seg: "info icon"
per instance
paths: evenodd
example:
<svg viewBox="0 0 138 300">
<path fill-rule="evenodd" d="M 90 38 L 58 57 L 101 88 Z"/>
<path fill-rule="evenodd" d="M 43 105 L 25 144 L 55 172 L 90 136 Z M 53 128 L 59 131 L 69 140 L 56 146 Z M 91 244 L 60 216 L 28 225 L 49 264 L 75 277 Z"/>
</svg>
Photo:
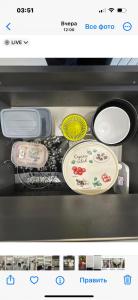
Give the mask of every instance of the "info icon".
<svg viewBox="0 0 138 300">
<path fill-rule="evenodd" d="M 59 286 L 60 285 L 64 284 L 65 280 L 63 276 L 60 276 L 56 277 L 56 282 Z"/>
</svg>

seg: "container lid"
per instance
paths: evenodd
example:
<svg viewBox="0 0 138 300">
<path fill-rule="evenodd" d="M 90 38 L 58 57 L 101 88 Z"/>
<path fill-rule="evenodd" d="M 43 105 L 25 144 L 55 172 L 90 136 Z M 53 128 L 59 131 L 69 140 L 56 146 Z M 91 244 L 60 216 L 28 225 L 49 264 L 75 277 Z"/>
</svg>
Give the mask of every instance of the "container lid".
<svg viewBox="0 0 138 300">
<path fill-rule="evenodd" d="M 81 142 L 74 146 L 65 154 L 63 162 L 63 172 L 64 178 L 69 187 L 74 191 L 81 194 L 91 195 L 103 193 L 111 188 L 115 182 L 117 178 L 119 170 L 119 167 L 117 158 L 113 151 L 108 147 L 97 142 L 89 141 Z"/>
<path fill-rule="evenodd" d="M 11 160 L 16 167 L 20 166 L 21 167 L 31 168 L 35 168 L 39 169 L 44 167 L 48 159 L 48 151 L 46 147 L 42 144 L 38 143 L 28 142 L 21 141 L 19 142 L 15 142 L 12 147 L 11 156 Z"/>
<path fill-rule="evenodd" d="M 7 137 L 14 138 L 32 138 L 39 137 L 41 134 L 41 130 L 42 130 L 40 113 L 35 109 L 21 108 L 12 108 L 10 109 L 3 109 L 1 112 L 1 124 L 3 135 Z"/>
<path fill-rule="evenodd" d="M 61 128 L 63 135 L 69 140 L 74 141 L 78 141 L 84 138 L 88 130 L 88 126 L 86 121 L 85 118 L 80 115 L 76 114 L 70 114 L 62 121 Z"/>
</svg>

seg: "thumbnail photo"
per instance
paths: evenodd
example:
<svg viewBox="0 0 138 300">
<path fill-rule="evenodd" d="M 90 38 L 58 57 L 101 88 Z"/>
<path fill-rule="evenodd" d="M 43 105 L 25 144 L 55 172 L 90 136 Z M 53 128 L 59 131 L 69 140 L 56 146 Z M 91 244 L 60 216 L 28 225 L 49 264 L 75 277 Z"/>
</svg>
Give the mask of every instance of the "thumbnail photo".
<svg viewBox="0 0 138 300">
<path fill-rule="evenodd" d="M 35 271 L 48 270 L 46 271 L 53 270 L 59 270 L 60 266 L 60 257 L 58 256 L 0 256 L 0 270 L 8 270 L 25 271 L 29 271 L 27 270 L 33 271 L 31 270 Z"/>
<path fill-rule="evenodd" d="M 29 270 L 29 262 L 27 257 L 23 256 L 16 256 L 15 258 L 14 256 L 13 262 L 14 260 L 13 269 L 14 270 L 22 270 L 26 271 L 24 270 Z"/>
<path fill-rule="evenodd" d="M 93 270 L 97 271 L 101 270 L 102 259 L 100 255 L 96 255 L 92 256 L 79 256 L 79 270 L 89 270 L 89 271 Z"/>
<path fill-rule="evenodd" d="M 79 267 L 78 269 L 82 271 L 90 270 L 100 271 L 106 269 L 104 270 L 121 269 L 125 269 L 125 258 L 123 257 L 104 257 L 99 255 L 95 255 L 93 256 L 79 256 Z"/>
<path fill-rule="evenodd" d="M 110 267 L 110 259 L 109 258 L 105 258 L 104 260 L 103 258 L 102 265 L 102 269 L 109 269 Z"/>
<path fill-rule="evenodd" d="M 65 270 L 69 270 L 67 271 L 71 270 L 75 270 L 75 257 L 73 256 L 64 256 L 63 261 L 63 269 Z"/>
<path fill-rule="evenodd" d="M 0 271 L 5 270 L 5 257 L 4 256 L 0 256 Z"/>
<path fill-rule="evenodd" d="M 118 269 L 116 268 L 120 269 L 124 269 L 125 267 L 125 260 L 122 258 L 113 258 L 111 259 L 110 260 L 110 268 L 113 269 Z"/>
<path fill-rule="evenodd" d="M 29 270 L 49 270 L 47 271 L 52 270 L 59 270 L 59 265 L 60 267 L 59 260 L 59 256 L 38 256 L 36 257 L 29 257 Z"/>
</svg>

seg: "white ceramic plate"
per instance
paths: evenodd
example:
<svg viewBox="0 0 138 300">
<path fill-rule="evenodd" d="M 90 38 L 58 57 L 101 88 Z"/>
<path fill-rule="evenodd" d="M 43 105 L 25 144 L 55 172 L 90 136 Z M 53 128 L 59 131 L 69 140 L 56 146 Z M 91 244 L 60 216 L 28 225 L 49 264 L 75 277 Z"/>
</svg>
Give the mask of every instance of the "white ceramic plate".
<svg viewBox="0 0 138 300">
<path fill-rule="evenodd" d="M 119 168 L 118 162 L 117 158 L 113 152 L 110 148 L 98 142 L 94 142 L 89 140 L 77 144 L 68 150 L 63 159 L 63 175 L 66 182 L 71 189 L 76 192 L 81 194 L 90 195 L 94 195 L 98 194 L 103 193 L 111 188 L 114 184 L 118 176 Z"/>
<path fill-rule="evenodd" d="M 120 142 L 128 135 L 130 128 L 130 119 L 127 113 L 122 109 L 118 107 L 108 107 L 101 111 L 97 116 L 94 123 L 94 130 L 97 137 L 101 142 L 109 144 L 115 144 Z"/>
</svg>

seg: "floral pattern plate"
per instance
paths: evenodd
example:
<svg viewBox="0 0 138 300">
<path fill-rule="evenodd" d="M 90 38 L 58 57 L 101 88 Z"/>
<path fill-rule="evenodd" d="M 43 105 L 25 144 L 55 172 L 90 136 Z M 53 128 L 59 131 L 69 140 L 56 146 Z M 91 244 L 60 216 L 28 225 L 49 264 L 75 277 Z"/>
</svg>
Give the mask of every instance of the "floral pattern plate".
<svg viewBox="0 0 138 300">
<path fill-rule="evenodd" d="M 117 179 L 119 171 L 119 166 L 117 158 L 113 151 L 108 147 L 98 142 L 88 140 L 79 143 L 75 145 L 67 151 L 63 159 L 63 175 L 66 182 L 71 189 L 77 193 L 81 194 L 92 195 L 103 193 L 110 189 L 114 184 Z"/>
</svg>

